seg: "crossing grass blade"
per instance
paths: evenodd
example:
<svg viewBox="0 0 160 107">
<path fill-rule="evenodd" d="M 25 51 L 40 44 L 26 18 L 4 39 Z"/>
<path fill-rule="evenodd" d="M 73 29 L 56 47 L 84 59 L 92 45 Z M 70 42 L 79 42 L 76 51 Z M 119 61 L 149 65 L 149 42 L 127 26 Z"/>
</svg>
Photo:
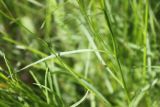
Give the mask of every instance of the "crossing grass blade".
<svg viewBox="0 0 160 107">
<path fill-rule="evenodd" d="M 97 0 L 0 0 L 0 106 L 9 107 L 13 106 L 20 107 L 29 107 L 33 106 L 38 107 L 117 107 L 159 107 L 160 103 L 159 101 L 160 97 L 159 90 L 160 85 L 159 81 L 160 71 L 159 61 L 160 57 L 159 50 L 160 36 L 159 38 L 160 28 L 160 20 L 159 16 L 160 10 L 160 0 L 99 0 L 97 3 Z"/>
</svg>

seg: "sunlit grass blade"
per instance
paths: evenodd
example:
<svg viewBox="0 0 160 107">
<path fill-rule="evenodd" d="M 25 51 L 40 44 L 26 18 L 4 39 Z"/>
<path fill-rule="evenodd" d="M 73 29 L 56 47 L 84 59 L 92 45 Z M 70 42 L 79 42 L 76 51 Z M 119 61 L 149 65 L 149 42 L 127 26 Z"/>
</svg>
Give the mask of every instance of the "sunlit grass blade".
<svg viewBox="0 0 160 107">
<path fill-rule="evenodd" d="M 56 53 L 41 59 L 28 65 L 24 67 L 17 72 L 19 72 L 30 67 L 45 61 L 51 59 L 56 58 L 58 56 L 64 56 L 73 54 L 82 53 L 89 52 L 93 52 L 97 50 L 89 49 L 82 49 L 80 50 L 75 50 L 71 51 L 63 52 Z"/>
<path fill-rule="evenodd" d="M 85 87 L 93 93 L 96 95 L 94 96 L 96 96 L 102 100 L 103 101 L 104 101 L 106 106 L 111 107 L 112 106 L 110 102 L 96 89 L 89 83 L 86 81 L 82 79 L 80 81 L 83 86 L 84 84 L 84 88 Z"/>
<path fill-rule="evenodd" d="M 45 75 L 45 79 L 44 77 L 45 81 L 44 79 L 45 84 L 44 82 L 45 87 L 48 87 L 48 72 L 49 68 L 46 68 Z M 45 90 L 45 94 L 48 105 L 50 103 L 50 99 L 48 94 L 48 90 L 46 88 Z"/>
<path fill-rule="evenodd" d="M 130 107 L 137 107 L 140 102 L 145 96 L 146 93 L 147 95 L 147 93 L 151 87 L 152 87 L 157 83 L 158 79 L 154 79 L 156 80 L 153 80 L 151 84 L 148 84 L 144 86 L 144 87 L 139 90 L 133 98 L 129 106 Z"/>
<path fill-rule="evenodd" d="M 44 7 L 45 6 L 36 0 L 26 0 L 29 2 L 35 5 L 40 7 Z"/>
<path fill-rule="evenodd" d="M 6 65 L 9 73 L 9 77 L 10 76 L 12 80 L 14 79 L 12 74 L 13 74 L 12 70 L 5 55 L 3 52 L 2 55 L 4 59 Z"/>
<path fill-rule="evenodd" d="M 87 97 L 88 95 L 88 90 L 83 97 L 78 101 L 74 104 L 69 107 L 76 107 L 80 105 Z"/>
</svg>

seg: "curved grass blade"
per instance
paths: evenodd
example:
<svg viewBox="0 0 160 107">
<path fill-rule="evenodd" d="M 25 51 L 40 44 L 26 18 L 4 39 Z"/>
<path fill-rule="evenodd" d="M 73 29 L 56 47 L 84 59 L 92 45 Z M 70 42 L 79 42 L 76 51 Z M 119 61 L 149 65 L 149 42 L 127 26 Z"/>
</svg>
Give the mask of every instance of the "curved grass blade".
<svg viewBox="0 0 160 107">
<path fill-rule="evenodd" d="M 106 106 L 108 107 L 112 107 L 111 103 L 96 89 L 95 89 L 93 85 L 90 84 L 90 83 L 83 79 L 80 79 L 81 84 L 86 88 L 93 93 L 100 99 L 105 102 Z"/>
<path fill-rule="evenodd" d="M 69 107 L 76 107 L 80 105 L 87 97 L 88 95 L 88 90 L 85 94 L 79 101 Z"/>
<path fill-rule="evenodd" d="M 79 49 L 81 50 L 77 50 L 62 52 L 56 53 L 41 59 L 28 65 L 24 67 L 18 71 L 16 72 L 19 72 L 30 67 L 45 61 L 51 59 L 56 58 L 58 56 L 64 56 L 73 54 L 82 53 L 89 52 L 93 52 L 97 50 L 89 49 Z"/>
</svg>

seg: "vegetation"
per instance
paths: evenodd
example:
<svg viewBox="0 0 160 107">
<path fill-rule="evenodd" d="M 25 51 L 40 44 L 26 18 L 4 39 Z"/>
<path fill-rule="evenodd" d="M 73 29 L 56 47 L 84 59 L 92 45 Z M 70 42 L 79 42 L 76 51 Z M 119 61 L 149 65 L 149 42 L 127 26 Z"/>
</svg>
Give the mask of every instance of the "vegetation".
<svg viewBox="0 0 160 107">
<path fill-rule="evenodd" d="M 160 43 L 160 23 L 160 0 L 75 0 L 0 0 L 0 83 L 0 107 L 159 107 L 160 103 L 160 83 L 159 79 L 160 73 Z"/>
</svg>

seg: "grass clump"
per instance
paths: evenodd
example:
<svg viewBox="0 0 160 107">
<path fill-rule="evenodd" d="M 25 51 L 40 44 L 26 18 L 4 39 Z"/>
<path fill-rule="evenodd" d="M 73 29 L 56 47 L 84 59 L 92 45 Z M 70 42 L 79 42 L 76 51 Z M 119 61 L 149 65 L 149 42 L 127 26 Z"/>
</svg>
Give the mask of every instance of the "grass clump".
<svg viewBox="0 0 160 107">
<path fill-rule="evenodd" d="M 0 85 L 0 107 L 7 107 L 13 106 L 20 107 L 74 107 L 159 107 L 160 103 L 159 86 L 160 86 L 159 77 L 160 70 L 159 61 L 160 37 L 158 36 L 160 29 L 159 21 L 160 3 L 158 0 L 153 1 L 149 0 L 117 0 L 101 0 L 97 2 L 96 0 L 12 0 L 0 0 Z"/>
</svg>

